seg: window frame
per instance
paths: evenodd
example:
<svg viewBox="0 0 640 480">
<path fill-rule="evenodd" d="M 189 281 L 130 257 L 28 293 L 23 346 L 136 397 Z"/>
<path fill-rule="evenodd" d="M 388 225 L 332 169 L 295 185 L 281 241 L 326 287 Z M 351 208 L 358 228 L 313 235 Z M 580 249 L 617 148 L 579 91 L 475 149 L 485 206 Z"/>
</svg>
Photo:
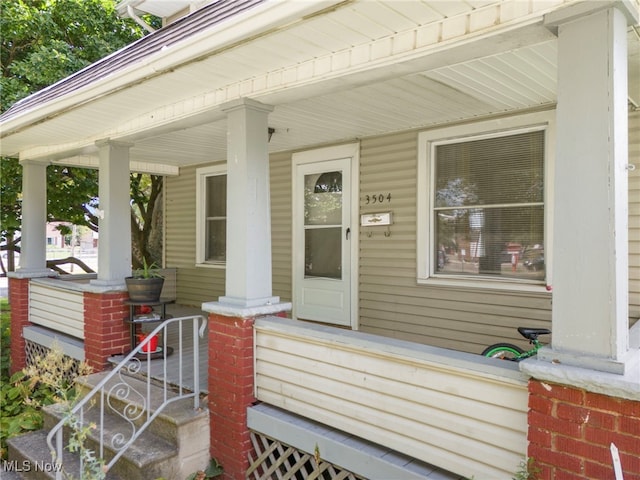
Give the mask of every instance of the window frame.
<svg viewBox="0 0 640 480">
<path fill-rule="evenodd" d="M 226 261 L 208 261 L 205 259 L 206 251 L 206 210 L 207 178 L 214 176 L 227 175 L 227 169 L 226 164 L 220 164 L 198 168 L 196 170 L 196 259 L 195 263 L 196 267 L 215 268 L 226 268 Z M 229 217 L 224 217 L 227 221 Z"/>
<path fill-rule="evenodd" d="M 552 284 L 551 268 L 553 255 L 552 248 L 553 231 L 552 227 L 553 183 L 552 177 L 555 147 L 555 111 L 544 111 L 446 127 L 420 132 L 418 137 L 417 206 L 417 283 L 427 285 L 450 286 L 466 288 L 493 288 L 503 290 L 545 291 L 545 287 Z M 544 226 L 545 276 L 544 280 L 538 280 L 470 275 L 448 275 L 437 272 L 434 246 L 435 238 L 433 192 L 435 177 L 435 150 L 437 145 L 456 143 L 487 138 L 493 138 L 540 130 L 544 132 L 545 141 L 544 154 Z"/>
</svg>

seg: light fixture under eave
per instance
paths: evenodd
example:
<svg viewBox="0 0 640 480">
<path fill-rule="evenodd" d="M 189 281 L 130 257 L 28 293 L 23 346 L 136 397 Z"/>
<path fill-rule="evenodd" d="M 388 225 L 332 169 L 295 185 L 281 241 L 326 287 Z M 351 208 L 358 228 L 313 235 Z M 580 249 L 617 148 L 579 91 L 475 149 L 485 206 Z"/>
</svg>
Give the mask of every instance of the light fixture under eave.
<svg viewBox="0 0 640 480">
<path fill-rule="evenodd" d="M 269 127 L 268 128 L 268 143 L 270 143 L 272 137 L 275 131 L 275 128 Z"/>
</svg>

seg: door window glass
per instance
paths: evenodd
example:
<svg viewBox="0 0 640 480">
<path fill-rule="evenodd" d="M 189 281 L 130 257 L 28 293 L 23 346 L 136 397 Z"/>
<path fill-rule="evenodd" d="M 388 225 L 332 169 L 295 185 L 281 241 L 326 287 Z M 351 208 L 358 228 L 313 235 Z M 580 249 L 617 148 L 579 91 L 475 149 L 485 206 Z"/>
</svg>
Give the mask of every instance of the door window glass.
<svg viewBox="0 0 640 480">
<path fill-rule="evenodd" d="M 305 203 L 304 208 L 305 250 L 305 277 L 322 277 L 338 279 L 342 278 L 341 266 L 342 252 L 342 210 L 343 206 L 342 189 L 342 173 L 338 171 L 305 175 L 304 180 Z"/>
</svg>

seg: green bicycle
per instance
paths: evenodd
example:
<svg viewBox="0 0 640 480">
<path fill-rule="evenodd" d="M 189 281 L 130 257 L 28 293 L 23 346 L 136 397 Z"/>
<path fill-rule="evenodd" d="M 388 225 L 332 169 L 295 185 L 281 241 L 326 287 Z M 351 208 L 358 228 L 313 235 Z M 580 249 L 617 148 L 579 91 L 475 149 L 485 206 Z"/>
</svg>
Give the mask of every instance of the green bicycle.
<svg viewBox="0 0 640 480">
<path fill-rule="evenodd" d="M 538 350 L 544 345 L 538 339 L 539 335 L 551 334 L 551 330 L 539 328 L 518 327 L 518 331 L 524 338 L 528 339 L 533 348 L 526 351 L 515 345 L 508 343 L 496 343 L 486 348 L 482 353 L 483 356 L 513 361 L 519 361 L 536 355 Z"/>
</svg>

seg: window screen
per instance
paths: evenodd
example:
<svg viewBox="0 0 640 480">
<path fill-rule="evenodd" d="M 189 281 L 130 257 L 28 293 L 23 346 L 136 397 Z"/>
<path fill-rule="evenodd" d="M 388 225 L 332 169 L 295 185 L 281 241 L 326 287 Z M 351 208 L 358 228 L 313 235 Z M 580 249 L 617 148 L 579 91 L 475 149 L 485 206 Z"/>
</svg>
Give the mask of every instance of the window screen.
<svg viewBox="0 0 640 480">
<path fill-rule="evenodd" d="M 226 201 L 227 187 L 226 185 L 227 175 L 215 175 L 206 177 L 206 205 L 205 214 L 206 218 L 205 247 L 205 261 L 210 262 L 222 262 L 226 261 Z"/>
<path fill-rule="evenodd" d="M 544 130 L 437 145 L 435 151 L 432 223 L 435 229 L 433 259 L 434 273 L 446 275 L 496 276 L 543 280 L 545 275 L 544 247 Z"/>
</svg>

